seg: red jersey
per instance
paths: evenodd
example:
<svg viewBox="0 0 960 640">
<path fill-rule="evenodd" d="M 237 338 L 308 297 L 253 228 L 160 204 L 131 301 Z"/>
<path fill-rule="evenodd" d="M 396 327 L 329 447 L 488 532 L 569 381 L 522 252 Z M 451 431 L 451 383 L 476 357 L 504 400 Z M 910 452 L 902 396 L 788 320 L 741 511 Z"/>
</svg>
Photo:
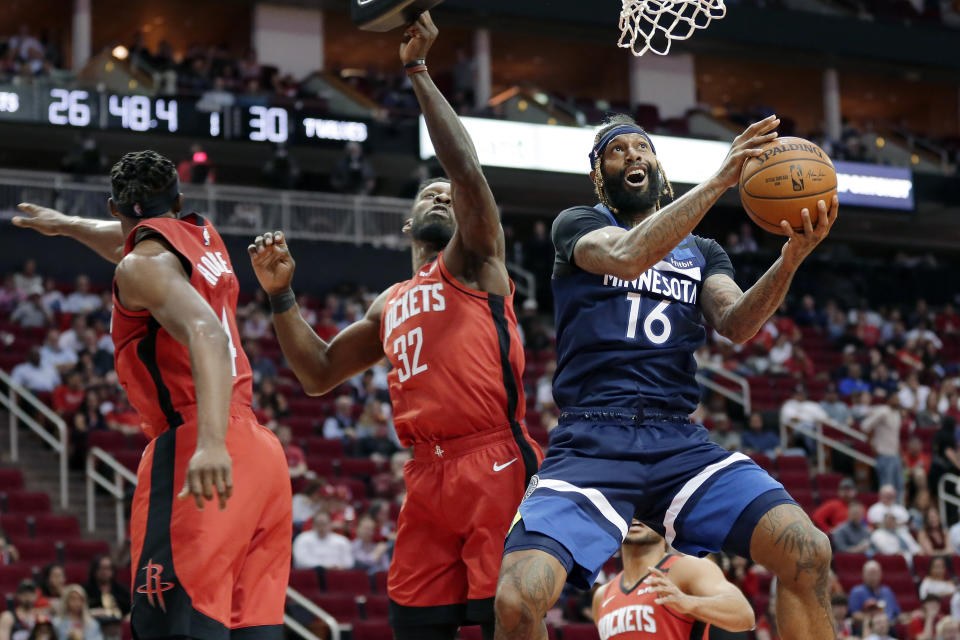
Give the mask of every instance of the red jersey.
<svg viewBox="0 0 960 640">
<path fill-rule="evenodd" d="M 525 411 L 525 399 L 521 381 L 524 364 L 524 354 L 513 306 L 513 284 L 509 297 L 473 290 L 458 282 L 448 271 L 441 253 L 435 260 L 423 266 L 413 278 L 394 286 L 385 303 L 381 319 L 380 335 L 384 351 L 393 367 L 388 376 L 396 432 L 403 446 L 446 440 L 496 428 L 522 424 Z"/>
<path fill-rule="evenodd" d="M 625 585 L 622 571 L 608 584 L 599 608 L 594 614 L 601 640 L 695 640 L 705 640 L 708 636 L 708 624 L 674 612 L 665 605 L 654 604 L 658 594 L 644 584 L 651 574 L 648 574 L 635 585 Z M 671 564 L 680 556 L 667 554 L 656 567 L 667 574 Z"/>
<path fill-rule="evenodd" d="M 117 297 L 117 289 L 114 283 L 111 333 L 115 346 L 115 365 L 120 382 L 127 392 L 129 400 L 140 416 L 142 429 L 147 436 L 152 438 L 184 423 L 179 409 L 197 404 L 188 349 L 171 336 L 146 310 L 131 311 L 124 308 Z M 233 382 L 232 404 L 250 406 L 252 399 L 252 372 L 245 353 L 235 347 L 240 341 L 236 325 L 236 312 L 239 286 L 223 241 L 212 225 L 197 213 L 180 218 L 152 218 L 139 223 L 125 240 L 124 255 L 132 251 L 137 241 L 152 236 L 161 236 L 177 253 L 192 285 L 210 305 L 223 325 L 230 342 Z"/>
</svg>

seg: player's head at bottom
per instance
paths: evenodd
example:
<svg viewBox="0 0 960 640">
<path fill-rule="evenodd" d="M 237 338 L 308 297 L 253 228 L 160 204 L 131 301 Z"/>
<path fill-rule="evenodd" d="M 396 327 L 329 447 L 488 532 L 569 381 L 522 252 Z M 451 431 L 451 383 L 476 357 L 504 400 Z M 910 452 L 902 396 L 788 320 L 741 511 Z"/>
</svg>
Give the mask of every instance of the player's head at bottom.
<svg viewBox="0 0 960 640">
<path fill-rule="evenodd" d="M 666 551 L 667 546 L 666 539 L 654 530 L 646 526 L 638 518 L 633 518 L 625 538 L 623 544 L 628 546 L 639 547 L 663 546 Z"/>
<path fill-rule="evenodd" d="M 597 131 L 590 157 L 590 174 L 598 199 L 613 212 L 630 219 L 651 213 L 672 200 L 673 190 L 660 165 L 655 148 L 648 134 L 629 115 L 617 114 L 608 118 Z"/>
<path fill-rule="evenodd" d="M 454 216 L 452 185 L 447 178 L 429 178 L 420 184 L 411 211 L 411 217 L 406 220 L 403 231 L 411 235 L 414 240 L 436 251 L 441 251 L 453 237 L 456 230 L 456 220 Z"/>
<path fill-rule="evenodd" d="M 112 196 L 108 201 L 112 216 L 134 222 L 143 219 L 171 215 L 178 215 L 182 207 L 182 199 L 176 167 L 172 161 L 152 150 L 128 152 L 113 166 L 110 173 Z"/>
</svg>

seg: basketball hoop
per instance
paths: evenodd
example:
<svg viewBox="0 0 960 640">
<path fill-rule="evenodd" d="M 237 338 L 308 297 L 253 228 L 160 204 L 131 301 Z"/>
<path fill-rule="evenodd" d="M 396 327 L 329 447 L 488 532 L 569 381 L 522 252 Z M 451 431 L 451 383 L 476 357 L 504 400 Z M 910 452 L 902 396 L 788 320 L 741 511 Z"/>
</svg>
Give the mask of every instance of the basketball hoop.
<svg viewBox="0 0 960 640">
<path fill-rule="evenodd" d="M 658 55 L 668 55 L 672 40 L 686 40 L 698 29 L 706 29 L 712 20 L 724 18 L 726 11 L 724 0 L 622 0 L 623 7 L 620 17 L 621 38 L 618 43 L 619 47 L 630 49 L 635 56 L 640 56 L 649 51 Z"/>
</svg>

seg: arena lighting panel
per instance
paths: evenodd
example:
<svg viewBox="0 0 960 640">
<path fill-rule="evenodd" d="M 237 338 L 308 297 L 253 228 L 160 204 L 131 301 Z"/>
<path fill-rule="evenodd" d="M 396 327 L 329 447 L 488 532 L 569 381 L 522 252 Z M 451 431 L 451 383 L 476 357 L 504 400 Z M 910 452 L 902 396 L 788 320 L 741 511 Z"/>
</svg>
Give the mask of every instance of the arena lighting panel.
<svg viewBox="0 0 960 640">
<path fill-rule="evenodd" d="M 485 166 L 587 175 L 589 171 L 588 154 L 593 144 L 595 128 L 545 125 L 479 118 L 463 117 L 462 121 L 473 139 L 481 163 Z M 838 191 L 841 204 L 886 209 L 911 210 L 915 207 L 912 174 L 909 169 L 859 163 L 835 162 L 838 175 Z M 651 135 L 659 160 L 669 180 L 676 183 L 697 184 L 710 177 L 721 165 L 730 147 L 730 143 L 660 135 Z M 427 159 L 436 155 L 422 115 L 419 130 L 421 159 Z"/>
</svg>

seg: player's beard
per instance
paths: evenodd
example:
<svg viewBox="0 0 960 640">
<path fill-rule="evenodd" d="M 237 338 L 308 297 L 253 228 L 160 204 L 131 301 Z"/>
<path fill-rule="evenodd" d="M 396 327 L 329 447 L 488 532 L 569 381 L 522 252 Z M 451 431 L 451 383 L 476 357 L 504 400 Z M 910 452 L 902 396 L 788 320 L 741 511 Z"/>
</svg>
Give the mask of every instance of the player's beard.
<svg viewBox="0 0 960 640">
<path fill-rule="evenodd" d="M 419 222 L 414 224 L 411 229 L 411 234 L 414 239 L 437 251 L 442 251 L 447 245 L 453 237 L 455 228 L 454 226 L 445 221 L 431 220 L 421 219 Z"/>
<path fill-rule="evenodd" d="M 610 174 L 604 170 L 602 174 L 604 191 L 610 204 L 620 215 L 629 216 L 646 213 L 656 205 L 661 195 L 662 185 L 661 175 L 658 167 L 650 166 L 648 173 L 646 187 L 640 191 L 627 188 L 625 179 L 627 170 L 634 167 L 625 168 L 616 174 Z"/>
</svg>

